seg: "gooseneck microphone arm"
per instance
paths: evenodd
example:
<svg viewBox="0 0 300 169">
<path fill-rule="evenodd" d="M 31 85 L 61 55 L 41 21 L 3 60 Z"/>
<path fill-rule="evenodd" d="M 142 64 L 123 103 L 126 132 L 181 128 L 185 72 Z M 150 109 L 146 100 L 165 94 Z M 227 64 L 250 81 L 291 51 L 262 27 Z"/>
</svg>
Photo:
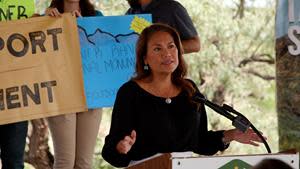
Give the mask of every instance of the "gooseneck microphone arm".
<svg viewBox="0 0 300 169">
<path fill-rule="evenodd" d="M 220 106 L 208 100 L 203 97 L 199 96 L 195 96 L 194 99 L 196 102 L 203 103 L 212 109 L 216 112 L 224 116 L 230 120 L 232 121 L 232 125 L 234 126 L 241 131 L 244 132 L 249 128 L 250 124 L 249 120 L 245 118 L 242 117 L 244 116 L 236 116 L 236 117 L 229 113 L 228 110 L 227 110 Z"/>
<path fill-rule="evenodd" d="M 261 134 L 256 128 L 245 116 L 234 109 L 230 106 L 226 104 L 222 104 L 224 105 L 222 106 L 224 109 L 237 115 L 237 117 L 242 117 L 243 119 L 247 119 L 249 121 L 250 125 L 250 126 L 253 130 L 260 138 L 263 142 L 269 154 L 270 152 L 271 154 L 271 150 L 268 144 L 265 139 Z"/>
<path fill-rule="evenodd" d="M 232 125 L 234 126 L 241 131 L 244 132 L 250 127 L 252 128 L 255 133 L 259 136 L 266 148 L 269 154 L 270 152 L 271 154 L 271 150 L 268 144 L 265 139 L 261 134 L 254 126 L 245 116 L 238 112 L 228 105 L 224 104 L 223 105 L 222 107 L 206 99 L 204 96 L 200 95 L 196 95 L 193 99 L 197 102 L 202 103 L 214 110 L 216 112 L 227 118 L 232 121 Z M 237 116 L 232 115 L 231 113 L 235 114 Z"/>
</svg>

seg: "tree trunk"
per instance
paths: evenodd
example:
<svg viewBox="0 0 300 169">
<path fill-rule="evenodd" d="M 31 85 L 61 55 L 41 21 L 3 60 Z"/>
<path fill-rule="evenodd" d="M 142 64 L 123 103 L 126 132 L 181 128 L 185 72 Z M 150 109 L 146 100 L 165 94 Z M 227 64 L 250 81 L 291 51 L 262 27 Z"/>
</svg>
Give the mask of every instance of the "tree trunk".
<svg viewBox="0 0 300 169">
<path fill-rule="evenodd" d="M 295 149 L 300 150 L 300 141 L 299 143 L 300 135 L 300 105 L 299 107 L 300 99 L 300 55 L 295 56 L 290 54 L 288 50 L 288 45 L 294 45 L 288 36 L 288 35 L 283 36 L 283 37 L 276 39 L 276 86 L 277 88 L 276 93 L 278 117 L 279 139 L 279 150 L 283 151 L 291 149 Z M 300 39 L 300 35 L 297 35 L 297 39 Z"/>
<path fill-rule="evenodd" d="M 50 153 L 48 143 L 48 127 L 46 121 L 43 119 L 38 119 L 36 120 L 32 120 L 31 123 L 32 128 L 30 129 L 28 137 L 29 141 L 28 145 L 29 149 L 25 154 L 25 161 L 33 166 L 37 169 L 52 169 L 54 160 L 53 155 Z"/>
<path fill-rule="evenodd" d="M 216 91 L 215 91 L 213 95 L 212 102 L 217 103 L 215 104 L 222 105 L 224 103 L 225 99 L 225 86 L 221 84 L 221 85 L 218 86 Z"/>
</svg>

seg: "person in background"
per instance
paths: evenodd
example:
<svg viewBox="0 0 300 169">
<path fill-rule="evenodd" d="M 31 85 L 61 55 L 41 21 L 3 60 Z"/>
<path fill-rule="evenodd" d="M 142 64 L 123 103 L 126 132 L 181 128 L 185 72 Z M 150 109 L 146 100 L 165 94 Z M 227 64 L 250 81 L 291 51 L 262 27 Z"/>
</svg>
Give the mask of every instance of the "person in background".
<svg viewBox="0 0 300 169">
<path fill-rule="evenodd" d="M 127 0 L 130 6 L 126 14 L 152 14 L 152 19 L 153 23 L 162 23 L 167 24 L 177 30 L 181 38 L 184 51 L 184 53 L 189 53 L 196 52 L 200 51 L 200 40 L 198 34 L 194 25 L 186 9 L 178 2 L 174 0 Z"/>
<path fill-rule="evenodd" d="M 23 121 L 19 122 L 6 124 L 1 124 L 0 127 L 0 160 L 1 158 L 0 166 L 0 168 L 2 163 L 2 169 L 24 169 L 24 155 L 25 151 L 26 139 L 28 128 L 28 121 Z"/>
<path fill-rule="evenodd" d="M 54 169 L 92 169 L 92 162 L 94 151 L 95 146 L 102 115 L 102 109 L 90 109 L 86 112 L 75 112 L 71 114 L 57 116 L 47 118 L 52 137 L 54 146 Z M 103 16 L 100 11 L 95 10 L 94 6 L 87 0 L 52 0 L 50 7 L 46 10 L 45 14 L 49 16 L 60 17 L 62 13 L 68 12 L 78 17 L 85 16 Z"/>
<path fill-rule="evenodd" d="M 0 154 L 2 166 L 2 169 L 23 169 L 24 167 L 24 153 L 26 141 L 27 132 L 28 128 L 28 121 L 22 121 L 24 122 L 19 122 L 7 124 L 0 125 Z"/>
<path fill-rule="evenodd" d="M 269 158 L 265 158 L 267 159 L 264 159 L 260 162 L 254 166 L 253 167 L 252 169 L 293 169 L 293 167 L 292 167 L 283 161 L 278 159 Z"/>
<path fill-rule="evenodd" d="M 176 30 L 165 24 L 153 24 L 143 30 L 138 40 L 136 50 L 136 75 L 129 81 L 122 85 L 118 92 L 113 109 L 111 125 L 109 133 L 106 137 L 104 146 L 102 150 L 102 155 L 105 160 L 115 167 L 126 167 L 133 161 L 138 161 L 159 153 L 182 152 L 191 151 L 198 154 L 208 155 L 212 155 L 227 148 L 230 142 L 234 140 L 241 143 L 257 146 L 261 139 L 257 136 L 253 130 L 249 129 L 244 133 L 236 129 L 217 131 L 208 131 L 207 124 L 207 117 L 204 105 L 195 101 L 195 96 L 203 97 L 193 81 L 186 78 L 187 68 L 183 58 L 183 51 L 180 38 Z"/>
</svg>

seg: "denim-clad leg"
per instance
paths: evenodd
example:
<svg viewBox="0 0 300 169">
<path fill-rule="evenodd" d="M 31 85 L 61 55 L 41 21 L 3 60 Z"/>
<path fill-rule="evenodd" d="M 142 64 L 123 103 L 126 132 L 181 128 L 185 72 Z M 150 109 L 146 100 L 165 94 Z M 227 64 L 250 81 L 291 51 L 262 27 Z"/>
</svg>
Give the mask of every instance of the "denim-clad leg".
<svg viewBox="0 0 300 169">
<path fill-rule="evenodd" d="M 1 153 L 2 169 L 24 169 L 24 152 L 28 127 L 28 121 L 23 121 L 25 122 L 12 123 L 10 124 L 0 125 L 0 149 Z"/>
</svg>

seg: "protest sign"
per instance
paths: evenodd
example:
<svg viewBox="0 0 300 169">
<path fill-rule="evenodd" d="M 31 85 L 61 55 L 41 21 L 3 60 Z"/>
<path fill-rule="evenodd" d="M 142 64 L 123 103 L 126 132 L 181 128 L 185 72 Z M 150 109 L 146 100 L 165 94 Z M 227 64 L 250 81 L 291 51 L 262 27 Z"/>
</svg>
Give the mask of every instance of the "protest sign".
<svg viewBox="0 0 300 169">
<path fill-rule="evenodd" d="M 135 64 L 135 45 L 138 38 L 139 34 L 145 27 L 150 25 L 151 21 L 151 15 L 127 15 L 123 16 L 93 17 L 78 18 L 77 23 L 79 32 L 84 76 L 85 96 L 86 94 L 88 108 L 109 107 L 113 105 L 117 91 L 121 85 L 133 76 Z"/>
<path fill-rule="evenodd" d="M 1 81 L 0 86 L 0 124 L 51 116 L 67 113 L 86 111 L 86 105 L 83 88 L 82 74 L 79 41 L 77 30 L 76 19 L 69 14 L 65 14 L 62 18 L 41 17 L 5 22 L 0 22 L 0 77 Z"/>
</svg>

